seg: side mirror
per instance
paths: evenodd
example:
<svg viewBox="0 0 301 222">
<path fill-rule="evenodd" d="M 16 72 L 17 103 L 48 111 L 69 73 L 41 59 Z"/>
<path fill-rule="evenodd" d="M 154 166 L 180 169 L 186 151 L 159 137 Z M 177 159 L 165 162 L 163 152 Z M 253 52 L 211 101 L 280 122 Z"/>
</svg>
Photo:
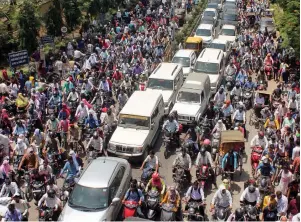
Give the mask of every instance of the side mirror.
<svg viewBox="0 0 301 222">
<path fill-rule="evenodd" d="M 120 202 L 120 198 L 116 197 L 114 198 L 113 199 L 111 204 L 118 204 L 116 203 Z"/>
</svg>

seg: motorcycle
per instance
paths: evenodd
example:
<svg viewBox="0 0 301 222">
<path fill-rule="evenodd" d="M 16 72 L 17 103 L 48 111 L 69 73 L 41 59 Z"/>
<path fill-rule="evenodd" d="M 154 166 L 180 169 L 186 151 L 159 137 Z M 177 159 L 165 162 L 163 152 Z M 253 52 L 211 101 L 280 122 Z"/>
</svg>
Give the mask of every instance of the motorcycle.
<svg viewBox="0 0 301 222">
<path fill-rule="evenodd" d="M 44 182 L 42 181 L 33 181 L 31 186 L 32 186 L 33 199 L 37 202 L 41 199 L 41 198 L 46 192 L 46 187 Z"/>
<path fill-rule="evenodd" d="M 124 206 L 123 217 L 124 219 L 130 217 L 135 217 L 137 214 L 138 202 L 134 201 L 125 201 Z"/>
<path fill-rule="evenodd" d="M 264 70 L 268 80 L 271 80 L 272 76 L 272 66 L 270 65 L 265 65 L 265 66 Z"/>
<path fill-rule="evenodd" d="M 187 143 L 188 149 L 187 151 L 191 158 L 191 159 L 196 158 L 199 152 L 197 149 L 196 150 L 194 144 L 196 143 L 191 140 L 189 139 L 185 141 L 186 145 Z"/>
<path fill-rule="evenodd" d="M 185 171 L 183 167 L 178 165 L 178 166 L 175 167 L 176 170 L 175 171 L 173 174 L 173 181 L 175 182 L 176 186 L 176 187 L 178 190 L 182 190 L 183 187 L 189 182 L 185 173 Z"/>
<path fill-rule="evenodd" d="M 54 209 L 50 208 L 45 208 L 47 209 L 40 209 L 39 212 L 39 221 L 53 221 L 53 219 Z"/>
<path fill-rule="evenodd" d="M 151 189 L 147 194 L 147 198 L 146 202 L 147 208 L 147 219 L 151 220 L 155 220 L 158 212 L 159 212 L 160 194 L 156 189 Z"/>
<path fill-rule="evenodd" d="M 221 207 L 217 208 L 217 206 L 214 211 L 213 217 L 216 219 L 218 220 L 216 221 L 226 221 L 230 214 L 230 209 L 229 207 L 223 208 L 225 207 Z"/>
<path fill-rule="evenodd" d="M 233 87 L 235 84 L 235 73 L 231 74 L 233 73 L 230 73 L 226 74 L 225 81 L 226 79 L 226 87 L 228 91 L 231 91 Z"/>
<path fill-rule="evenodd" d="M 273 193 L 273 191 L 272 187 L 270 183 L 271 183 L 271 181 L 270 177 L 262 176 L 262 175 L 258 178 L 257 182 L 260 193 L 261 198 L 263 201 L 263 198 L 271 193 Z"/>
<path fill-rule="evenodd" d="M 255 175 L 255 173 L 261 159 L 262 153 L 264 149 L 260 146 L 256 146 L 252 148 L 251 157 L 252 174 L 254 177 Z"/>
<path fill-rule="evenodd" d="M 251 108 L 252 104 L 252 89 L 246 88 L 245 88 L 243 92 L 243 102 L 247 110 Z"/>
<path fill-rule="evenodd" d="M 216 159 L 216 155 L 217 155 L 219 149 L 220 139 L 220 133 L 215 133 L 214 132 L 213 137 L 211 144 L 212 151 L 211 153 L 213 161 Z"/>
<path fill-rule="evenodd" d="M 212 123 L 211 125 L 209 121 L 206 117 L 201 121 L 200 125 L 201 131 L 201 140 L 208 139 L 210 139 L 210 134 L 212 127 Z"/>
<path fill-rule="evenodd" d="M 240 100 L 240 97 L 236 95 L 234 95 L 232 99 L 232 105 L 234 110 L 236 110 L 238 108 Z"/>
<path fill-rule="evenodd" d="M 160 217 L 160 221 L 175 221 L 176 219 L 176 214 L 174 210 L 175 206 L 175 205 L 170 203 L 166 203 L 162 205 L 161 215 Z"/>
<path fill-rule="evenodd" d="M 201 215 L 198 211 L 199 208 L 204 206 L 207 203 L 201 202 L 203 203 L 197 202 L 192 202 L 194 201 L 186 203 L 188 204 L 188 210 L 182 214 L 187 218 L 188 221 L 205 221 L 204 215 Z"/>
<path fill-rule="evenodd" d="M 31 175 L 32 171 L 25 171 L 24 174 L 24 185 L 25 189 L 24 191 L 25 197 L 27 201 L 27 202 L 31 202 L 32 198 L 33 200 L 33 195 Z"/>
<path fill-rule="evenodd" d="M 171 152 L 171 150 L 175 144 L 174 135 L 174 134 L 165 130 L 164 133 L 163 143 L 165 148 L 164 155 L 164 156 L 166 160 L 169 156 Z"/>
<path fill-rule="evenodd" d="M 209 176 L 209 166 L 207 165 L 202 165 L 201 167 L 197 169 L 196 174 L 196 176 L 197 178 L 200 183 L 202 189 L 204 190 L 206 180 L 208 180 Z"/>
<path fill-rule="evenodd" d="M 87 160 L 88 164 L 92 161 L 98 157 L 98 153 L 97 152 L 94 148 L 95 147 L 91 147 L 91 145 L 88 149 L 87 154 Z"/>
<path fill-rule="evenodd" d="M 150 180 L 152 175 L 155 171 L 155 166 L 148 164 L 143 170 L 141 177 L 141 182 L 144 182 L 142 183 L 147 184 L 149 180 Z"/>
<path fill-rule="evenodd" d="M 244 209 L 247 221 L 259 221 L 258 218 L 259 220 L 258 215 L 258 211 L 256 207 L 257 206 L 247 205 L 243 207 L 245 208 Z"/>
</svg>

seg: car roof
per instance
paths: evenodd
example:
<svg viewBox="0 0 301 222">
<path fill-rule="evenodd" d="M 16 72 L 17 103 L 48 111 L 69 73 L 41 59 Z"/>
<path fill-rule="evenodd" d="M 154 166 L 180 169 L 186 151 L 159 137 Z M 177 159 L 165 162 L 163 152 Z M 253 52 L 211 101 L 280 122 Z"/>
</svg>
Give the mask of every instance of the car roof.
<svg viewBox="0 0 301 222">
<path fill-rule="evenodd" d="M 207 8 L 203 11 L 211 11 L 216 12 L 217 10 L 213 8 Z"/>
<path fill-rule="evenodd" d="M 120 163 L 125 164 L 130 164 L 125 160 L 120 158 L 112 157 L 99 157 L 91 162 L 82 174 L 78 182 L 79 185 L 87 187 L 100 188 L 104 188 L 109 186 L 113 175 L 116 168 Z"/>
<path fill-rule="evenodd" d="M 215 63 L 219 62 L 220 55 L 223 55 L 223 51 L 219 49 L 209 48 L 205 48 L 200 54 L 197 60 L 197 61 L 202 62 L 208 62 Z"/>
<path fill-rule="evenodd" d="M 149 78 L 160 79 L 172 80 L 176 78 L 176 75 L 173 74 L 178 70 L 182 68 L 181 64 L 173 63 L 161 62 L 157 67 L 152 73 L 149 77 Z"/>
<path fill-rule="evenodd" d="M 273 18 L 267 17 L 262 17 L 260 21 L 261 22 L 265 22 L 270 21 L 274 22 Z"/>
<path fill-rule="evenodd" d="M 212 26 L 214 25 L 210 24 L 200 24 L 197 29 L 212 29 Z"/>
<path fill-rule="evenodd" d="M 214 39 L 212 42 L 212 43 L 223 44 L 227 44 L 228 40 L 220 38 L 216 38 L 218 39 Z"/>
<path fill-rule="evenodd" d="M 222 26 L 222 29 L 234 29 L 235 31 L 236 27 L 234 25 L 230 25 L 226 24 Z"/>
<path fill-rule="evenodd" d="M 190 57 L 193 52 L 194 52 L 194 50 L 186 49 L 182 49 L 178 50 L 175 54 L 174 57 Z"/>
<path fill-rule="evenodd" d="M 199 73 L 198 73 L 193 72 L 189 74 L 184 83 L 180 91 L 193 92 L 199 92 L 199 90 L 204 88 L 204 84 L 205 82 L 209 77 L 208 75 Z"/>
<path fill-rule="evenodd" d="M 157 102 L 162 96 L 160 92 L 151 90 L 152 91 L 134 91 L 134 92 L 129 99 L 121 111 L 120 114 L 124 114 L 135 115 L 139 116 L 150 117 Z"/>
</svg>

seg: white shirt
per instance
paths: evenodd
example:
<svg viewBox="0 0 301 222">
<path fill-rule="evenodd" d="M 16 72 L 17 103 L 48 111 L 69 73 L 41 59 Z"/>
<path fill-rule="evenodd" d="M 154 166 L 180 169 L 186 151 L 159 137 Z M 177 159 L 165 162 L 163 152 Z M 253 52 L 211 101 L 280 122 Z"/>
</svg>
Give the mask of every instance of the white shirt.
<svg viewBox="0 0 301 222">
<path fill-rule="evenodd" d="M 10 192 L 11 194 L 12 192 L 12 196 L 13 195 L 17 193 L 20 193 L 19 189 L 16 183 L 14 182 L 10 182 L 12 183 L 8 186 L 4 183 L 0 193 L 0 197 L 5 197 L 3 196 L 8 197 Z"/>
<path fill-rule="evenodd" d="M 300 147 L 299 146 L 295 146 L 297 147 L 293 148 L 292 155 L 292 160 L 296 159 L 295 158 L 300 156 Z"/>
<path fill-rule="evenodd" d="M 51 166 L 47 165 L 46 170 L 44 164 L 43 164 L 39 166 L 39 173 L 41 173 L 50 174 L 48 175 L 52 174 L 52 170 Z"/>
<path fill-rule="evenodd" d="M 15 152 L 19 155 L 24 155 L 25 151 L 27 148 L 26 144 L 23 142 L 21 143 L 17 143 L 15 147 Z"/>
<path fill-rule="evenodd" d="M 300 222 L 300 213 L 297 214 L 292 217 L 292 222 Z"/>
<path fill-rule="evenodd" d="M 193 186 L 190 186 L 185 196 L 188 198 L 190 198 L 190 197 L 194 200 L 201 200 L 199 199 L 203 200 L 205 199 L 204 194 L 204 192 L 202 188 L 198 187 L 197 189 L 193 189 Z"/>
<path fill-rule="evenodd" d="M 186 170 L 191 168 L 191 160 L 190 155 L 186 153 L 185 157 L 184 158 L 181 152 L 178 156 L 177 154 L 177 156 L 173 163 L 173 166 L 179 165 L 184 167 L 185 170 L 186 168 Z"/>
<path fill-rule="evenodd" d="M 24 214 L 26 212 L 27 214 L 28 208 L 28 204 L 26 200 L 20 199 L 18 204 L 15 200 L 12 200 L 11 204 L 12 202 L 15 206 L 15 208 L 19 210 L 21 214 Z"/>
<path fill-rule="evenodd" d="M 85 104 L 83 108 L 80 104 L 77 108 L 76 113 L 76 117 L 78 114 L 80 118 L 84 118 L 88 116 L 88 111 L 89 113 L 88 108 Z"/>
<path fill-rule="evenodd" d="M 297 109 L 298 109 L 298 105 L 297 100 L 293 101 L 294 100 L 290 100 L 288 104 L 288 108 Z"/>
<path fill-rule="evenodd" d="M 224 92 L 221 94 L 218 92 L 217 92 L 214 97 L 214 101 L 218 103 L 224 103 L 225 99 L 226 101 L 226 96 Z"/>
<path fill-rule="evenodd" d="M 232 206 L 232 198 L 231 194 L 227 189 L 225 194 L 222 194 L 222 190 L 220 189 L 218 190 L 217 190 L 213 197 L 211 204 L 215 205 L 226 208 L 224 207 Z"/>
<path fill-rule="evenodd" d="M 204 156 L 199 152 L 195 162 L 197 165 L 198 166 L 207 165 L 209 163 L 212 168 L 213 164 L 213 163 L 211 155 L 207 150 L 205 153 L 205 156 Z"/>
<path fill-rule="evenodd" d="M 233 115 L 233 120 L 245 121 L 246 117 L 245 116 L 245 111 L 240 112 L 239 110 L 236 110 Z"/>
<path fill-rule="evenodd" d="M 58 60 L 56 61 L 54 66 L 56 67 L 58 71 L 61 71 L 63 67 L 63 65 L 62 61 Z"/>
<path fill-rule="evenodd" d="M 277 202 L 277 209 L 278 213 L 284 213 L 286 214 L 288 206 L 288 200 L 286 196 L 282 195 L 282 197 L 280 199 L 276 198 Z"/>
<path fill-rule="evenodd" d="M 256 146 L 260 146 L 264 148 L 265 149 L 269 148 L 268 147 L 268 141 L 266 137 L 264 135 L 263 139 L 260 139 L 258 135 L 255 135 L 253 139 L 251 141 L 251 147 Z"/>
<path fill-rule="evenodd" d="M 44 194 L 40 200 L 39 199 L 38 205 L 39 207 L 45 202 L 46 207 L 51 208 L 56 208 L 56 210 L 61 203 L 60 199 L 56 196 L 53 198 L 49 198 L 47 194 L 48 193 Z"/>
<path fill-rule="evenodd" d="M 68 102 L 70 98 L 71 100 L 72 101 L 77 101 L 79 97 L 78 93 L 76 92 L 70 92 L 67 98 Z"/>
<path fill-rule="evenodd" d="M 260 201 L 260 193 L 258 188 L 256 188 L 254 193 L 250 193 L 249 190 L 248 186 L 243 192 L 240 198 L 240 201 L 243 201 L 245 199 L 249 202 L 254 202 L 259 203 Z"/>
<path fill-rule="evenodd" d="M 259 98 L 261 97 L 256 97 L 255 100 L 255 104 L 257 104 L 264 105 L 265 101 L 264 97 Z"/>
<path fill-rule="evenodd" d="M 103 141 L 101 137 L 98 137 L 98 139 L 94 139 L 93 136 L 88 143 L 87 145 L 87 149 L 90 145 L 94 147 L 94 149 L 98 151 L 102 151 L 103 145 Z"/>
<path fill-rule="evenodd" d="M 144 161 L 145 163 L 149 162 L 150 163 L 155 163 L 157 166 L 159 163 L 157 155 L 156 157 L 155 155 L 152 159 L 149 154 Z"/>
<path fill-rule="evenodd" d="M 78 59 L 85 55 L 86 54 L 84 54 L 80 51 L 79 50 L 75 50 L 74 53 L 74 58 Z"/>
</svg>

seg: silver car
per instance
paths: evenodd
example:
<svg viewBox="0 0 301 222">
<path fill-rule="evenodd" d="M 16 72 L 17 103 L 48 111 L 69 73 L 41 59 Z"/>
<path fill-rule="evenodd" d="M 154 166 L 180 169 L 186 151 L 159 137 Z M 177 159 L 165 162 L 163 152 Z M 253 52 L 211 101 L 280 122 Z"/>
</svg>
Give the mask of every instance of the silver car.
<svg viewBox="0 0 301 222">
<path fill-rule="evenodd" d="M 114 157 L 100 157 L 91 162 L 82 174 L 69 197 L 69 199 L 64 208 L 59 218 L 60 221 L 90 221 L 88 222 L 97 221 L 116 221 L 122 206 L 121 200 L 129 187 L 130 182 L 132 175 L 131 167 L 127 160 Z"/>
</svg>

